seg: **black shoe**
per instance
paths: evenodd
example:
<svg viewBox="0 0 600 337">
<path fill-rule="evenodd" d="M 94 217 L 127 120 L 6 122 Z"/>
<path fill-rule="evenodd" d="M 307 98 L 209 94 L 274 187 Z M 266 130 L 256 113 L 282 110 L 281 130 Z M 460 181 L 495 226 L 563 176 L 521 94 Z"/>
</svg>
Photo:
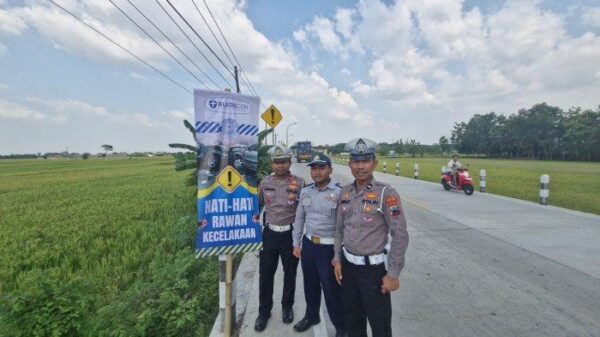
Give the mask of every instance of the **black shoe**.
<svg viewBox="0 0 600 337">
<path fill-rule="evenodd" d="M 305 317 L 294 325 L 294 330 L 298 332 L 303 332 L 307 330 L 312 326 L 320 323 L 320 319 L 313 321 L 310 320 Z"/>
<path fill-rule="evenodd" d="M 283 323 L 288 324 L 292 323 L 294 318 L 293 309 L 291 308 L 284 309 L 286 308 L 284 308 L 282 312 L 282 317 Z"/>
<path fill-rule="evenodd" d="M 263 315 L 259 315 L 256 320 L 255 323 L 254 329 L 259 332 L 263 331 L 266 327 L 269 317 Z"/>
<path fill-rule="evenodd" d="M 346 337 L 348 336 L 346 332 L 343 330 L 337 330 L 336 333 L 336 337 Z"/>
</svg>

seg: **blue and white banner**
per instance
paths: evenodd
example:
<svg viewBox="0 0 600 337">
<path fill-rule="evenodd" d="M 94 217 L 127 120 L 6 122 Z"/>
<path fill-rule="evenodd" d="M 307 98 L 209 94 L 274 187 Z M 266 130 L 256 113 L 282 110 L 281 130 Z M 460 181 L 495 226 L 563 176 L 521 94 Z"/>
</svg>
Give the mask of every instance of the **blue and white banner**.
<svg viewBox="0 0 600 337">
<path fill-rule="evenodd" d="M 196 133 L 198 168 L 198 228 L 196 238 L 196 258 L 258 250 L 262 247 L 262 234 L 259 221 L 259 210 L 257 194 L 258 139 L 258 123 L 260 98 L 222 91 L 194 90 L 195 106 L 195 127 Z"/>
</svg>

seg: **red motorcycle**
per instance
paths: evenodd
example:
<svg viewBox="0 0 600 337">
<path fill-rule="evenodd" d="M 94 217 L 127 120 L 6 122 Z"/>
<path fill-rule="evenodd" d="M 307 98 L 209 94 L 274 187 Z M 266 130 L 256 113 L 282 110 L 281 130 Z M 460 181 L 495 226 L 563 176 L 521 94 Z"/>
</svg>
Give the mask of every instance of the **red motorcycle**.
<svg viewBox="0 0 600 337">
<path fill-rule="evenodd" d="M 457 170 L 457 186 L 454 186 L 453 173 L 449 171 L 442 173 L 441 180 L 442 185 L 446 191 L 451 189 L 458 190 L 463 190 L 466 195 L 472 195 L 474 191 L 473 183 L 469 173 L 469 170 L 465 168 L 461 168 Z"/>
</svg>

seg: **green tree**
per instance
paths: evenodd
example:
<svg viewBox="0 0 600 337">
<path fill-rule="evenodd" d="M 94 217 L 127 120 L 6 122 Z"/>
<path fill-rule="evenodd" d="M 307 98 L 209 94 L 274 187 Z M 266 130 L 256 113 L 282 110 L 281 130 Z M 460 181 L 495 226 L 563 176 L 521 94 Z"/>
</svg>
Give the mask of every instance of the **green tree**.
<svg viewBox="0 0 600 337">
<path fill-rule="evenodd" d="M 449 141 L 447 137 L 445 136 L 441 136 L 439 140 L 439 148 L 441 153 L 444 154 L 448 153 L 449 149 Z"/>
<path fill-rule="evenodd" d="M 113 146 L 108 144 L 104 144 L 101 146 L 102 148 L 105 152 L 103 155 L 103 157 L 106 157 L 107 153 L 111 151 L 113 151 Z"/>
</svg>

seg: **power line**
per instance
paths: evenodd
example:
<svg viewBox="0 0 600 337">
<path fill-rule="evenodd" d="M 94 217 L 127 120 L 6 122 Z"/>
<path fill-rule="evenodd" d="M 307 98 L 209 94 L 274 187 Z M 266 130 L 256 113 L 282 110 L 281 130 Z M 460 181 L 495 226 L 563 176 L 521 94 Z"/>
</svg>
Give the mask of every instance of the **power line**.
<svg viewBox="0 0 600 337">
<path fill-rule="evenodd" d="M 159 70 L 158 69 L 142 59 L 132 52 L 128 50 L 103 33 L 80 18 L 75 15 L 71 12 L 52 0 L 48 0 L 52 3 L 61 9 L 74 18 L 82 23 L 114 44 L 121 49 L 158 73 L 169 80 L 173 83 L 181 88 L 187 92 L 193 95 L 193 92 L 185 87 L 181 84 L 169 76 Z"/>
<path fill-rule="evenodd" d="M 232 66 L 236 66 L 235 65 L 225 50 L 220 42 L 217 38 L 214 32 L 210 26 L 194 0 L 191 0 L 192 3 L 208 28 L 212 35 L 215 40 L 227 58 L 230 62 Z"/>
<path fill-rule="evenodd" d="M 112 0 L 108 1 L 115 7 L 126 17 L 143 32 L 147 36 L 154 42 L 166 53 L 182 67 L 192 76 L 197 80 L 205 87 L 208 89 L 211 89 L 207 85 L 182 63 L 165 48 L 155 39 L 143 28 L 134 20 L 117 5 Z"/>
<path fill-rule="evenodd" d="M 220 86 L 204 71 L 182 50 L 151 20 L 134 4 L 129 0 L 126 1 L 141 15 L 161 33 L 163 37 L 167 39 L 171 44 L 174 47 L 185 57 L 191 63 L 206 77 L 214 84 L 216 88 L 220 88 Z"/>
<path fill-rule="evenodd" d="M 189 36 L 181 27 L 177 22 L 158 0 L 155 0 L 155 1 L 167 15 L 171 20 L 184 35 L 187 39 L 195 48 L 209 64 L 215 71 L 225 82 L 231 89 L 232 85 L 231 84 L 221 73 L 212 63 L 207 57 L 193 41 Z"/>
<path fill-rule="evenodd" d="M 166 1 L 177 14 L 203 43 L 209 50 L 232 76 L 232 77 L 236 77 L 235 76 L 224 62 L 214 51 L 208 44 L 201 36 L 191 25 L 183 16 L 174 6 L 171 2 L 170 0 L 166 0 Z"/>
<path fill-rule="evenodd" d="M 222 31 L 212 12 L 209 7 L 206 1 L 207 0 L 203 0 L 203 2 L 219 31 L 235 60 L 237 64 L 237 65 L 241 67 L 241 65 L 225 36 Z M 249 79 L 245 76 L 245 72 L 242 73 L 250 85 L 251 89 L 257 97 L 258 95 L 252 84 Z"/>
</svg>

